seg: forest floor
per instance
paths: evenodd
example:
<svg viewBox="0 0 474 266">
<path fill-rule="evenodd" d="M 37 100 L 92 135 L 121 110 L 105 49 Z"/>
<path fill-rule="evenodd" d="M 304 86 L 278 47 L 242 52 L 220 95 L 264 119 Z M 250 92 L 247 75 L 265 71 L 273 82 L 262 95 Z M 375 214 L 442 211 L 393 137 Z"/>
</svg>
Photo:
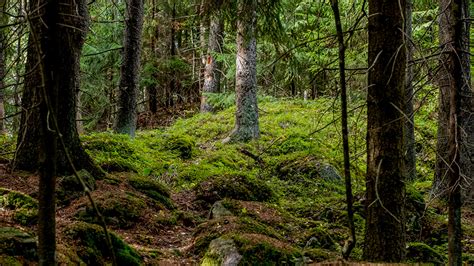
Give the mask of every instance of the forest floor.
<svg viewBox="0 0 474 266">
<path fill-rule="evenodd" d="M 336 103 L 328 99 L 307 102 L 264 99 L 260 103 L 262 136 L 259 141 L 243 144 L 223 144 L 222 140 L 232 129 L 234 108 L 225 108 L 215 114 L 201 114 L 177 121 L 167 128 L 140 131 L 134 140 L 107 132 L 89 134 L 82 137 L 84 147 L 94 159 L 107 173 L 104 178 L 97 179 L 84 172 L 79 173 L 91 189 L 94 200 L 104 217 L 111 232 L 115 253 L 120 265 L 208 265 L 239 254 L 242 264 L 291 264 L 342 263 L 340 250 L 348 236 L 345 209 L 344 186 L 342 178 L 342 156 L 338 107 Z M 434 106 L 419 108 L 417 115 L 418 124 L 417 139 L 421 144 L 418 152 L 418 180 L 407 184 L 407 227 L 408 239 L 407 252 L 409 262 L 445 263 L 447 246 L 446 203 L 432 195 L 431 185 L 434 157 L 431 147 L 435 142 Z M 58 177 L 58 198 L 57 221 L 59 261 L 65 264 L 106 265 L 110 260 L 110 254 L 95 212 L 72 176 Z M 4 163 L 0 168 L 0 240 L 8 239 L 12 245 L 0 245 L 0 265 L 34 265 L 35 255 L 24 253 L 29 242 L 24 239 L 34 239 L 37 215 L 38 175 L 19 171 L 11 171 Z M 352 167 L 354 185 L 357 244 L 349 260 L 360 264 L 364 231 L 365 115 L 360 102 L 354 101 L 350 118 Z M 463 209 L 464 248 L 465 262 L 474 264 L 474 211 L 471 205 Z M 4 138 L 5 153 L 14 149 L 13 139 Z M 16 228 L 14 237 L 6 239 L 13 234 L 4 228 Z"/>
</svg>

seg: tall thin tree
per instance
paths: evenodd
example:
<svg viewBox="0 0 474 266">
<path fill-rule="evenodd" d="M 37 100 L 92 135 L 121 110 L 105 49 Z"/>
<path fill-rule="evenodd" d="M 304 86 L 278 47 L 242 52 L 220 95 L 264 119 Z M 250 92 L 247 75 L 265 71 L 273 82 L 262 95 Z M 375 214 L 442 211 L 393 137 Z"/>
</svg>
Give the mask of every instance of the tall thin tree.
<svg viewBox="0 0 474 266">
<path fill-rule="evenodd" d="M 247 141 L 260 137 L 259 124 L 259 120 L 257 101 L 256 63 L 257 51 L 256 33 L 257 15 L 257 0 L 238 0 L 237 27 L 237 47 L 236 70 L 236 101 L 237 109 L 235 115 L 236 119 L 234 128 L 230 135 L 226 140 L 239 141 Z"/>
<path fill-rule="evenodd" d="M 6 72 L 6 28 L 0 28 L 0 134 L 5 134 L 5 128 L 4 117 L 5 116 L 4 97 L 5 84 Z M 0 0 L 0 25 L 7 25 L 7 18 L 6 12 L 7 4 L 7 0 Z"/>
<path fill-rule="evenodd" d="M 370 261 L 399 262 L 405 259 L 405 217 L 404 213 L 405 197 L 404 137 L 405 82 L 406 54 L 404 24 L 406 0 L 369 0 L 369 29 L 368 63 L 369 67 L 368 78 L 367 113 L 368 117 L 367 132 L 367 167 L 366 186 L 367 208 L 364 251 L 364 258 Z"/>
<path fill-rule="evenodd" d="M 119 87 L 118 112 L 114 126 L 114 130 L 116 133 L 127 134 L 132 137 L 135 136 L 137 117 L 137 97 L 139 82 L 140 61 L 144 8 L 143 0 L 127 0 L 124 41 L 123 56 L 121 68 Z"/>
<path fill-rule="evenodd" d="M 202 91 L 201 100 L 201 112 L 207 112 L 212 111 L 212 106 L 207 103 L 207 98 L 206 93 L 215 93 L 220 92 L 221 68 L 221 64 L 217 58 L 219 53 L 222 53 L 222 47 L 224 43 L 224 21 L 222 11 L 220 10 L 220 6 L 214 6 L 214 9 L 210 19 L 209 36 L 208 48 L 207 57 L 205 60 L 204 79 L 204 83 Z"/>
<path fill-rule="evenodd" d="M 462 265 L 461 226 L 461 187 L 463 174 L 469 174 L 472 169 L 472 163 L 471 158 L 473 151 L 469 149 L 469 140 L 473 140 L 473 121 L 472 116 L 474 105 L 473 93 L 470 84 L 469 31 L 469 0 L 440 0 L 439 3 L 441 12 L 440 17 L 440 46 L 442 50 L 440 60 L 441 72 L 440 81 L 440 111 L 439 122 L 443 128 L 444 137 L 438 145 L 438 149 L 445 144 L 447 152 L 437 150 L 444 158 L 444 165 L 439 167 L 446 171 L 438 174 L 443 176 L 441 180 L 446 178 L 447 182 L 442 181 L 437 184 L 447 184 L 448 200 L 448 251 L 449 265 Z"/>
</svg>

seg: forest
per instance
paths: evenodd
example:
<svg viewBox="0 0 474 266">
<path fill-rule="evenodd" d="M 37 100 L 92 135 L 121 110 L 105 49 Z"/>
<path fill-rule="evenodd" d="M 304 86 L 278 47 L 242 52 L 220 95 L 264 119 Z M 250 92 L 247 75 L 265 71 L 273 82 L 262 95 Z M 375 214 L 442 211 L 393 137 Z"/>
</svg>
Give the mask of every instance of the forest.
<svg viewBox="0 0 474 266">
<path fill-rule="evenodd" d="M 63 0 L 0 0 L 0 265 L 445 265 L 474 265 L 474 93 L 472 77 L 474 58 L 473 3 L 469 0 Z"/>
</svg>

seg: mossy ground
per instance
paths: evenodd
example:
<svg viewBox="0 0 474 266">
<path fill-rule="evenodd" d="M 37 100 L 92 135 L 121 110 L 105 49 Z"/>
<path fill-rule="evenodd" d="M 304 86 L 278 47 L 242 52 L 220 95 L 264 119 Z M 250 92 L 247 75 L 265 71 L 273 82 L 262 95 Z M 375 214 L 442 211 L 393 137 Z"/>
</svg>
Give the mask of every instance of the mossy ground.
<svg viewBox="0 0 474 266">
<path fill-rule="evenodd" d="M 93 195 L 111 228 L 127 242 L 131 243 L 146 264 L 162 262 L 171 264 L 188 263 L 195 264 L 201 261 L 210 242 L 217 237 L 232 238 L 246 261 L 267 260 L 292 264 L 299 260 L 315 262 L 340 259 L 340 249 L 349 235 L 346 220 L 344 183 L 338 173 L 342 173 L 342 152 L 339 109 L 336 99 L 322 98 L 315 101 L 283 100 L 266 98 L 259 104 L 261 136 L 259 140 L 247 143 L 222 144 L 233 128 L 235 107 L 231 107 L 215 113 L 198 114 L 190 118 L 177 120 L 172 126 L 162 129 L 139 131 L 134 139 L 108 132 L 90 134 L 82 137 L 85 148 L 97 163 L 109 173 L 105 179 L 96 181 Z M 446 250 L 446 204 L 430 197 L 430 187 L 433 174 L 434 152 L 428 147 L 434 147 L 436 132 L 435 105 L 423 104 L 416 114 L 418 174 L 417 180 L 407 184 L 408 222 L 409 242 L 426 244 L 430 249 L 421 249 L 444 254 Z M 366 114 L 361 99 L 350 102 L 351 111 L 349 120 L 356 231 L 358 242 L 350 260 L 361 261 L 364 229 L 365 122 Z M 75 223 L 80 220 L 90 223 L 99 223 L 83 195 L 78 198 L 71 199 L 60 213 L 67 220 Z M 474 247 L 469 240 L 474 238 L 474 223 L 472 213 L 464 216 L 465 242 L 465 253 L 472 257 Z M 218 200 L 231 212 L 233 216 L 210 219 L 209 213 L 211 206 Z M 426 260 L 415 254 L 410 261 Z M 106 254 L 96 254 L 94 260 L 101 260 Z"/>
</svg>

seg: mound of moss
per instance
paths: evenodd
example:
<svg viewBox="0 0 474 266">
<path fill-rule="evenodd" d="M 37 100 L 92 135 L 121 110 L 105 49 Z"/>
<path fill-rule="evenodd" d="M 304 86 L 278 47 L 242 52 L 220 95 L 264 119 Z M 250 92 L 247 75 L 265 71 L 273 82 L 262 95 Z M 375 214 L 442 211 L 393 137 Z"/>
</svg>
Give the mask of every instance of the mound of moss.
<svg viewBox="0 0 474 266">
<path fill-rule="evenodd" d="M 176 152 L 178 156 L 182 159 L 190 159 L 193 155 L 194 147 L 196 144 L 194 138 L 188 135 L 176 135 L 172 134 L 174 135 L 169 135 L 165 137 L 164 148 L 171 151 Z"/>
<path fill-rule="evenodd" d="M 18 260 L 13 256 L 20 256 L 28 260 L 33 260 L 37 259 L 37 252 L 36 239 L 31 235 L 18 229 L 10 227 L 0 227 L 0 254 L 4 255 L 4 257 L 0 258 L 0 265 L 11 265 L 5 262 L 13 262 Z M 4 260 L 5 264 L 1 261 Z"/>
<path fill-rule="evenodd" d="M 84 192 L 84 189 L 81 183 L 74 174 L 73 175 L 65 176 L 58 178 L 57 187 L 56 194 L 57 192 L 57 200 L 62 204 L 66 205 L 73 200 L 83 196 Z M 78 173 L 80 177 L 83 181 L 90 192 L 95 189 L 95 180 L 93 176 L 89 172 L 85 170 L 80 170 Z"/>
<path fill-rule="evenodd" d="M 96 205 L 108 224 L 116 226 L 120 228 L 128 228 L 134 225 L 139 220 L 143 213 L 146 206 L 146 203 L 141 199 L 131 194 L 112 192 L 108 192 L 101 195 L 98 195 L 94 198 Z M 92 206 L 87 205 L 77 211 L 75 215 L 76 218 L 82 221 L 99 224 L 100 222 Z"/>
<path fill-rule="evenodd" d="M 87 265 L 110 265 L 111 253 L 106 240 L 104 231 L 100 226 L 83 222 L 77 222 L 67 226 L 64 232 L 67 238 L 76 242 L 77 254 Z M 118 265 L 128 266 L 131 265 L 142 265 L 142 259 L 138 253 L 115 234 L 111 232 L 109 232 L 112 244 L 114 250 Z"/>
<path fill-rule="evenodd" d="M 0 208 L 4 208 L 14 210 L 13 220 L 18 223 L 25 226 L 33 224 L 37 222 L 38 214 L 38 201 L 27 195 L 20 192 L 9 190 L 4 188 L 0 188 Z"/>
<path fill-rule="evenodd" d="M 407 260 L 411 262 L 418 262 L 438 264 L 444 264 L 446 261 L 446 257 L 429 246 L 424 243 L 414 242 L 408 244 L 407 253 Z"/>
<path fill-rule="evenodd" d="M 223 175 L 211 177 L 208 180 L 201 183 L 195 188 L 197 200 L 199 200 L 209 205 L 221 199 L 227 198 L 250 201 L 270 201 L 274 196 L 274 192 L 265 182 L 254 177 L 245 175 Z"/>
<path fill-rule="evenodd" d="M 302 264 L 304 261 L 302 254 L 299 250 L 283 242 L 265 235 L 257 234 L 237 234 L 232 236 L 232 239 L 236 242 L 237 248 L 242 257 L 239 265 L 285 265 L 285 264 L 289 265 Z"/>
<path fill-rule="evenodd" d="M 170 198 L 170 194 L 168 189 L 164 184 L 152 177 L 146 177 L 135 175 L 130 175 L 127 177 L 129 183 L 132 187 L 148 196 L 153 199 L 162 204 L 169 209 L 173 209 L 175 208 Z"/>
</svg>

